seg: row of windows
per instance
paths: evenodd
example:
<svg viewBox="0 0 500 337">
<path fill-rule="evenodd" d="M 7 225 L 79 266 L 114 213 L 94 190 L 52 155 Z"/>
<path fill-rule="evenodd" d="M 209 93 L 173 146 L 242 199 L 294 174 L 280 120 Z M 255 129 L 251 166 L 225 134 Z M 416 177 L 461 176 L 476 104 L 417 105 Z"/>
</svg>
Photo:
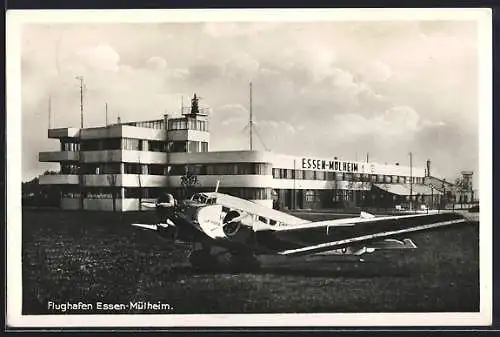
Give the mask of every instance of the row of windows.
<svg viewBox="0 0 500 337">
<path fill-rule="evenodd" d="M 271 199 L 272 189 L 268 188 L 221 188 L 218 192 L 229 194 L 240 198 L 252 200 L 262 200 Z M 135 187 L 131 188 L 124 188 L 124 192 L 125 198 L 158 198 L 165 192 L 165 188 L 146 188 Z"/>
<path fill-rule="evenodd" d="M 124 123 L 124 125 L 128 125 L 133 126 L 144 128 L 159 129 L 164 129 L 165 123 L 165 121 L 163 120 L 154 120 L 152 121 L 142 121 L 138 122 Z"/>
<path fill-rule="evenodd" d="M 268 200 L 272 198 L 272 188 L 219 188 L 219 192 L 232 195 L 239 198 L 251 200 Z"/>
<path fill-rule="evenodd" d="M 108 138 L 106 139 L 100 139 L 82 140 L 80 149 L 83 151 L 116 150 L 146 151 L 161 152 L 166 152 L 166 146 L 164 141 L 149 140 L 145 140 L 126 138 Z"/>
<path fill-rule="evenodd" d="M 345 190 L 340 189 L 336 190 L 304 190 L 304 200 L 307 202 L 315 203 L 323 201 L 330 198 L 333 201 L 346 201 L 353 200 L 353 196 L 356 191 L 350 190 Z"/>
<path fill-rule="evenodd" d="M 177 165 L 173 165 L 170 170 L 170 175 L 183 175 L 188 172 L 197 175 L 269 175 L 271 172 L 271 164 L 263 163 L 221 163 L 219 164 L 205 164 Z"/>
<path fill-rule="evenodd" d="M 80 150 L 80 144 L 72 141 L 65 141 L 61 140 L 61 148 L 60 146 L 61 151 L 71 151 L 76 152 Z"/>
<path fill-rule="evenodd" d="M 172 119 L 168 121 L 168 130 L 189 130 L 208 131 L 208 126 L 207 121 L 194 119 L 195 118 L 186 117 L 184 118 L 176 119 Z"/>
<path fill-rule="evenodd" d="M 322 193 L 319 193 L 322 191 L 314 190 L 307 190 L 305 193 L 305 201 L 310 202 L 320 202 L 322 199 Z"/>
<path fill-rule="evenodd" d="M 271 199 L 272 190 L 269 188 L 225 188 L 220 190 L 221 193 L 226 193 L 241 198 L 251 200 L 267 200 Z M 160 197 L 164 193 L 165 189 L 160 187 L 149 188 L 131 187 L 124 187 L 124 198 L 147 199 L 155 199 Z M 108 199 L 113 198 L 113 193 L 115 194 L 115 198 L 121 198 L 121 189 L 118 187 L 86 187 L 83 192 L 84 198 L 95 199 Z M 77 189 L 73 190 L 67 190 L 63 191 L 63 197 L 70 198 L 78 198 L 80 195 Z"/>
<path fill-rule="evenodd" d="M 393 198 L 394 200 L 407 201 L 411 200 L 409 196 L 391 196 L 383 194 L 378 194 L 367 191 L 365 196 L 361 191 L 343 190 L 304 190 L 304 200 L 307 202 L 320 202 L 327 198 L 331 198 L 332 201 L 354 201 L 354 194 L 359 193 L 358 198 L 363 199 L 369 195 L 370 199 L 382 199 Z M 240 198 L 252 200 L 268 200 L 272 199 L 272 188 L 219 188 L 220 192 L 232 195 Z M 134 187 L 123 187 L 125 198 L 157 199 L 166 191 L 163 187 L 152 187 L 148 188 Z M 83 192 L 84 198 L 97 199 L 104 199 L 113 198 L 113 192 L 116 198 L 121 198 L 121 187 L 85 187 Z M 61 191 L 64 198 L 79 198 L 80 194 L 77 186 L 72 186 L 68 185 Z M 431 196 L 417 195 L 413 195 L 411 199 L 415 201 L 424 201 Z"/>
<path fill-rule="evenodd" d="M 309 180 L 348 181 L 382 183 L 410 183 L 410 177 L 389 175 L 383 175 L 339 172 L 331 172 L 307 170 L 303 170 L 281 169 L 273 168 L 272 172 L 275 179 L 286 179 Z M 423 177 L 412 177 L 413 183 L 422 184 L 423 182 Z"/>
<path fill-rule="evenodd" d="M 335 190 L 333 193 L 332 201 L 336 202 L 345 201 L 353 201 L 355 191 L 351 190 Z"/>
<path fill-rule="evenodd" d="M 88 151 L 113 150 L 146 151 L 157 152 L 208 152 L 208 142 L 190 141 L 171 141 L 167 143 L 163 141 L 134 139 L 128 138 L 109 138 L 107 139 L 95 139 L 82 141 L 81 146 L 77 143 L 71 143 L 67 142 L 61 143 L 61 151 Z"/>
<path fill-rule="evenodd" d="M 89 164 L 83 164 L 81 167 L 81 173 L 89 175 L 110 174 L 134 174 L 157 175 L 166 175 L 168 170 L 166 165 L 162 164 L 156 164 L 122 163 L 93 163 Z M 61 165 L 61 172 L 64 174 L 78 174 L 78 166 L 74 165 Z"/>
<path fill-rule="evenodd" d="M 61 174 L 78 174 L 78 169 L 79 169 L 78 165 L 73 164 L 69 164 L 61 163 L 61 168 L 60 170 Z"/>
<path fill-rule="evenodd" d="M 84 198 L 93 199 L 109 199 L 113 198 L 113 193 L 116 200 L 121 198 L 121 187 L 86 187 L 83 192 Z M 124 197 L 127 198 L 158 199 L 164 192 L 164 188 L 160 187 L 142 188 L 134 188 L 123 188 L 124 192 Z M 80 194 L 76 187 L 72 189 L 65 189 L 62 193 L 62 197 L 67 198 L 79 198 Z"/>
<path fill-rule="evenodd" d="M 232 163 L 177 165 L 168 166 L 163 164 L 155 164 L 123 163 L 124 168 L 121 170 L 121 163 L 93 163 L 82 165 L 82 174 L 118 174 L 123 173 L 128 174 L 173 175 L 184 175 L 188 173 L 195 175 L 268 175 L 271 171 L 271 165 L 266 163 Z M 273 177 L 279 179 L 294 179 L 315 180 L 332 180 L 358 182 L 387 183 L 410 183 L 409 177 L 397 176 L 346 173 L 303 170 L 296 170 L 294 175 L 292 170 L 276 169 L 272 169 Z M 78 174 L 78 165 L 72 164 L 61 164 L 61 174 Z M 423 178 L 419 177 L 413 177 L 413 183 L 419 184 L 423 184 Z"/>
<path fill-rule="evenodd" d="M 198 152 L 208 152 L 208 142 L 190 141 L 170 141 L 167 146 L 168 152 L 187 152 L 191 153 Z"/>
</svg>

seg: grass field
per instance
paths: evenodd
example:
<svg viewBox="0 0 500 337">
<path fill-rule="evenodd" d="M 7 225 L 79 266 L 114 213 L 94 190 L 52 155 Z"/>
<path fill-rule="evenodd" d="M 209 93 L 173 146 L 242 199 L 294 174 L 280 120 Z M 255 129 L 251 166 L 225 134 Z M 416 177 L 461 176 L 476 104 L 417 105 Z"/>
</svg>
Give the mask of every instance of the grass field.
<svg viewBox="0 0 500 337">
<path fill-rule="evenodd" d="M 171 304 L 171 313 L 218 313 L 371 312 L 470 312 L 479 310 L 479 272 L 478 225 L 474 224 L 427 233 L 419 233 L 411 236 L 420 249 L 403 252 L 378 254 L 379 262 L 353 263 L 336 263 L 329 260 L 292 260 L 285 262 L 265 257 L 263 269 L 257 273 L 196 273 L 186 263 L 187 248 L 173 246 L 148 233 L 129 226 L 133 222 L 155 221 L 153 214 L 120 214 L 47 210 L 23 210 L 22 262 L 23 266 L 23 314 L 37 314 L 56 313 L 48 309 L 48 300 L 56 303 L 77 302 L 94 303 L 98 301 L 110 303 L 128 303 L 132 301 L 160 302 Z M 331 214 L 314 214 L 307 217 L 311 219 L 333 218 Z M 112 313 L 140 313 L 135 310 L 126 310 Z M 88 311 L 75 313 L 93 313 Z"/>
</svg>

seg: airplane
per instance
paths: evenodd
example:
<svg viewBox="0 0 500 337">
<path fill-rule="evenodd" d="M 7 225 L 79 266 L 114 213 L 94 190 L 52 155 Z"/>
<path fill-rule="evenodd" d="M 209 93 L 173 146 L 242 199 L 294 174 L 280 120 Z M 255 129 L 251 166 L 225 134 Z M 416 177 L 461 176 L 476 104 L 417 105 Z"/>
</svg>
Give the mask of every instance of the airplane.
<svg viewBox="0 0 500 337">
<path fill-rule="evenodd" d="M 192 245 L 188 258 L 192 267 L 205 270 L 221 268 L 252 270 L 260 268 L 259 255 L 273 255 L 285 257 L 302 256 L 322 256 L 351 257 L 360 262 L 364 262 L 364 256 L 378 251 L 400 249 L 417 249 L 416 244 L 406 235 L 417 232 L 434 230 L 453 225 L 464 224 L 468 222 L 463 216 L 457 213 L 446 212 L 430 214 L 415 214 L 377 217 L 366 212 L 361 212 L 359 217 L 345 218 L 331 220 L 311 221 L 247 200 L 226 194 L 217 192 L 218 184 L 214 192 L 194 193 L 190 198 L 179 203 L 170 193 L 152 203 L 142 202 L 143 207 L 156 209 L 160 221 L 156 224 L 131 224 L 134 226 L 153 231 L 161 237 L 175 244 Z"/>
</svg>

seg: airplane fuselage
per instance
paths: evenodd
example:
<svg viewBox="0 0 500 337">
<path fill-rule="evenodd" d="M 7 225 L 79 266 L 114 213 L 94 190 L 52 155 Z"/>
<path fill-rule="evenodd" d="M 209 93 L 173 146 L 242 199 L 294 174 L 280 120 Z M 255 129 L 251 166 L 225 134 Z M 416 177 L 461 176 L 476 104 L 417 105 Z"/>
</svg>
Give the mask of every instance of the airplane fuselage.
<svg viewBox="0 0 500 337">
<path fill-rule="evenodd" d="M 209 242 L 214 245 L 233 250 L 251 251 L 255 254 L 270 254 L 298 249 L 314 245 L 318 245 L 335 240 L 345 240 L 362 233 L 366 236 L 374 235 L 373 240 L 364 240 L 362 244 L 347 242 L 328 253 L 331 254 L 359 254 L 369 252 L 380 246 L 379 241 L 376 234 L 382 231 L 395 231 L 404 230 L 409 227 L 424 223 L 450 219 L 450 213 L 436 214 L 429 216 L 415 218 L 413 222 L 400 222 L 396 219 L 390 218 L 379 222 L 375 225 L 370 222 L 362 223 L 355 226 L 346 225 L 342 226 L 305 226 L 298 228 L 291 226 L 295 230 L 286 230 L 286 224 L 277 224 L 282 226 L 282 230 L 261 230 L 255 231 L 254 228 L 262 225 L 256 215 L 248 214 L 240 210 L 243 215 L 238 222 L 225 224 L 224 219 L 228 213 L 224 211 L 222 205 L 208 205 L 192 203 L 174 214 L 170 219 L 176 224 L 175 239 L 187 242 Z M 399 241 L 404 243 L 404 234 Z"/>
<path fill-rule="evenodd" d="M 181 241 L 193 244 L 194 249 L 190 255 L 191 264 L 200 266 L 209 265 L 221 256 L 235 265 L 253 264 L 256 255 L 279 255 L 288 256 L 311 255 L 342 255 L 359 256 L 379 250 L 394 249 L 412 249 L 417 247 L 412 240 L 406 237 L 408 233 L 445 227 L 453 224 L 466 223 L 462 216 L 454 213 L 411 215 L 378 217 L 362 212 L 360 217 L 313 222 L 242 199 L 215 192 L 194 195 L 190 200 L 182 202 L 178 207 L 170 207 L 158 213 L 160 217 L 160 223 L 156 225 L 135 225 L 154 230 L 162 237 L 175 242 Z M 211 251 L 223 249 L 222 255 Z"/>
</svg>

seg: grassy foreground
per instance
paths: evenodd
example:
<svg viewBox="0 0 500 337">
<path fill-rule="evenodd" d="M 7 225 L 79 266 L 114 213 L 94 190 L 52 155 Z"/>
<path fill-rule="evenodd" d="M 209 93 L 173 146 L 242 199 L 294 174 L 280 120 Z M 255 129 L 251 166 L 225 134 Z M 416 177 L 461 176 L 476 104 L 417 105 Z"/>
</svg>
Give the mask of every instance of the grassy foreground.
<svg viewBox="0 0 500 337">
<path fill-rule="evenodd" d="M 382 262 L 352 263 L 336 263 L 329 261 L 302 260 L 276 261 L 266 257 L 264 266 L 259 273 L 199 273 L 192 271 L 186 261 L 187 248 L 170 245 L 154 236 L 129 226 L 130 222 L 154 222 L 154 214 L 120 214 L 48 210 L 23 210 L 22 260 L 23 280 L 23 314 L 49 314 L 60 313 L 48 309 L 48 302 L 121 303 L 144 301 L 168 303 L 170 312 L 180 314 L 208 313 L 381 312 L 459 312 L 479 310 L 479 245 L 477 224 L 410 236 L 420 249 L 410 251 L 378 254 Z M 112 313 L 151 313 L 152 311 L 127 308 Z M 312 219 L 333 218 L 331 214 L 300 215 Z M 64 313 L 97 313 L 89 310 Z"/>
</svg>

